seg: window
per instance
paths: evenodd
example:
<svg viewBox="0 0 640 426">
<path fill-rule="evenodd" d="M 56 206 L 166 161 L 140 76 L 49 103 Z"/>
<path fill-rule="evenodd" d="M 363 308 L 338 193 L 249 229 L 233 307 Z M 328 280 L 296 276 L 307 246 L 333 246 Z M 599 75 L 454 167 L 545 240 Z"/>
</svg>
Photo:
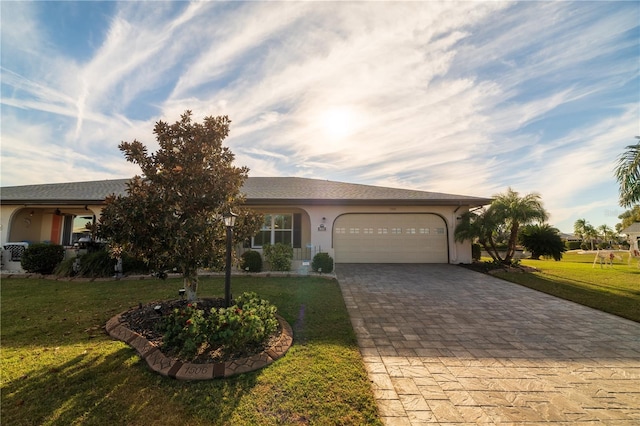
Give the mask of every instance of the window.
<svg viewBox="0 0 640 426">
<path fill-rule="evenodd" d="M 359 228 L 349 228 L 349 233 L 352 234 L 359 234 Z"/>
<path fill-rule="evenodd" d="M 391 228 L 391 234 L 402 234 L 402 228 Z"/>
<path fill-rule="evenodd" d="M 339 228 L 335 228 L 335 233 L 338 234 L 346 234 L 346 228 L 342 228 L 338 227 Z"/>
<path fill-rule="evenodd" d="M 293 245 L 293 214 L 264 214 L 264 221 L 261 229 L 253 239 L 252 244 L 253 247 L 261 247 L 266 244 L 273 244 L 280 243 Z"/>
<path fill-rule="evenodd" d="M 388 228 L 378 228 L 378 234 L 388 234 Z"/>
<path fill-rule="evenodd" d="M 428 234 L 430 233 L 430 229 L 428 228 L 419 228 L 419 233 L 422 234 Z"/>
<path fill-rule="evenodd" d="M 374 229 L 372 228 L 363 228 L 363 233 L 366 234 L 372 234 L 374 233 Z"/>
<path fill-rule="evenodd" d="M 435 230 L 437 235 L 444 235 L 445 233 L 445 229 L 443 228 L 436 228 Z"/>
<path fill-rule="evenodd" d="M 416 228 L 406 228 L 406 234 L 416 234 Z"/>
</svg>

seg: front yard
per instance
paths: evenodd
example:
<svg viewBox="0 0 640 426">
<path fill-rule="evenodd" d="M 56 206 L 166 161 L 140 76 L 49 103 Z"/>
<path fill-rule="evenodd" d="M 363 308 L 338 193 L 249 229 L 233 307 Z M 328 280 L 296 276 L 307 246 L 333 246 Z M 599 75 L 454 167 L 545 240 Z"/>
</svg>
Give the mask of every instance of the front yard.
<svg viewBox="0 0 640 426">
<path fill-rule="evenodd" d="M 626 253 L 622 255 L 624 261 L 614 260 L 613 267 L 605 266 L 601 268 L 598 263 L 593 267 L 595 253 L 581 254 L 574 252 L 564 253 L 562 261 L 525 259 L 521 261 L 522 265 L 536 268 L 538 272 L 522 273 L 494 273 L 498 277 L 516 283 L 550 294 L 626 318 L 640 323 L 640 270 L 637 266 L 637 260 L 628 265 Z"/>
<path fill-rule="evenodd" d="M 134 280 L 91 282 L 72 282 L 32 279 L 3 279 L 2 284 L 1 313 L 1 416 L 3 424 L 20 425 L 118 424 L 125 425 L 221 425 L 380 424 L 371 388 L 337 281 L 313 277 L 292 278 L 234 277 L 232 281 L 233 294 L 254 291 L 277 306 L 280 313 L 294 328 L 294 344 L 286 355 L 267 368 L 228 379 L 197 382 L 181 382 L 154 374 L 127 344 L 111 339 L 104 331 L 105 322 L 114 315 L 140 303 L 176 298 L 182 280 Z M 199 295 L 203 297 L 223 297 L 223 278 L 206 278 L 201 280 Z"/>
</svg>

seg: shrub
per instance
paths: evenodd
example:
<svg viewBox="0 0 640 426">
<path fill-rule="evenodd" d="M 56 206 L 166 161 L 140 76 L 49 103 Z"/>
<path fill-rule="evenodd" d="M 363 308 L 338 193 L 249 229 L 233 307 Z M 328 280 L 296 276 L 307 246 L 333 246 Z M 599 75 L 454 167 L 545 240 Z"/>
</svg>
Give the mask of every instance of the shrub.
<svg viewBox="0 0 640 426">
<path fill-rule="evenodd" d="M 317 253 L 314 257 L 312 261 L 312 270 L 316 272 L 329 273 L 333 272 L 334 263 L 334 259 L 327 253 Z"/>
<path fill-rule="evenodd" d="M 530 258 L 537 260 L 542 256 L 551 257 L 557 261 L 562 259 L 563 254 L 566 250 L 565 246 L 561 239 L 558 229 L 554 228 L 547 224 L 541 225 L 528 225 L 522 228 L 519 237 L 520 242 L 526 249 L 532 253 Z"/>
<path fill-rule="evenodd" d="M 579 241 L 565 241 L 565 247 L 569 250 L 576 250 L 581 248 L 581 244 L 583 244 Z"/>
<path fill-rule="evenodd" d="M 291 260 L 293 257 L 293 249 L 289 244 L 277 243 L 273 245 L 268 244 L 263 247 L 265 257 L 269 263 L 272 271 L 289 271 L 291 268 Z"/>
<path fill-rule="evenodd" d="M 219 350 L 227 354 L 264 344 L 267 340 L 278 328 L 278 321 L 275 315 L 277 308 L 266 301 L 261 299 L 254 293 L 243 293 L 238 299 L 236 304 L 227 308 L 212 308 L 208 314 L 197 308 L 197 304 L 188 304 L 186 308 L 176 309 L 164 319 L 160 327 L 163 332 L 163 345 L 167 350 L 176 352 L 185 359 L 190 360 L 207 351 Z"/>
<path fill-rule="evenodd" d="M 98 251 L 90 252 L 79 257 L 79 268 L 77 272 L 78 275 L 86 277 L 109 277 L 114 275 L 115 271 L 115 259 L 111 258 L 109 254 L 106 250 L 100 250 Z"/>
<path fill-rule="evenodd" d="M 240 266 L 243 271 L 252 272 L 262 272 L 262 258 L 259 252 L 251 250 L 246 252 L 241 255 L 241 259 Z"/>
<path fill-rule="evenodd" d="M 21 265 L 23 269 L 29 272 L 44 274 L 51 274 L 59 263 L 64 259 L 65 252 L 64 247 L 60 245 L 39 243 L 37 244 L 33 244 L 26 248 L 21 258 Z"/>
<path fill-rule="evenodd" d="M 481 245 L 476 243 L 472 244 L 472 258 L 473 260 L 478 261 L 481 259 Z"/>
</svg>

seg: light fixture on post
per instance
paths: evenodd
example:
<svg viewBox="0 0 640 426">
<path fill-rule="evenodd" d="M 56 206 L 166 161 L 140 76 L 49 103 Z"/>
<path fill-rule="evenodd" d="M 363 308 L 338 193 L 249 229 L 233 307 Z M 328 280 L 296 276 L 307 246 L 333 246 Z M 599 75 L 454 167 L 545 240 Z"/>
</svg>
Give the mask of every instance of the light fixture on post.
<svg viewBox="0 0 640 426">
<path fill-rule="evenodd" d="M 223 216 L 226 229 L 226 257 L 225 280 L 225 307 L 229 307 L 231 303 L 231 257 L 233 234 L 233 229 L 237 216 L 237 215 L 230 211 Z"/>
</svg>

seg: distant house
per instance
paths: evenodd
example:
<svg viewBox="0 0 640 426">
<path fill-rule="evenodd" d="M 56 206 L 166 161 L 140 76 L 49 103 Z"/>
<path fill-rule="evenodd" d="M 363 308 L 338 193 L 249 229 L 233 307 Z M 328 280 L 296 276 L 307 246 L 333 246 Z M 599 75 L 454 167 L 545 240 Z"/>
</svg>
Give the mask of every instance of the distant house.
<svg viewBox="0 0 640 426">
<path fill-rule="evenodd" d="M 298 266 L 318 252 L 328 252 L 339 263 L 471 263 L 471 242 L 458 243 L 454 241 L 453 232 L 461 215 L 471 208 L 489 204 L 491 200 L 486 198 L 354 184 L 322 180 L 291 177 L 249 177 L 241 190 L 246 196 L 246 205 L 266 215 L 262 230 L 246 244 L 259 252 L 263 244 L 281 242 L 293 245 Z M 0 195 L 1 209 L 1 238 L 4 268 L 14 270 L 18 269 L 20 253 L 27 244 L 46 241 L 71 247 L 92 235 L 90 229 L 101 213 L 106 196 L 110 194 L 126 194 L 126 179 L 4 187 Z"/>
<path fill-rule="evenodd" d="M 620 233 L 626 235 L 628 240 L 630 244 L 630 249 L 633 250 L 640 251 L 640 222 L 635 222 L 626 228 L 621 230 Z"/>
</svg>

